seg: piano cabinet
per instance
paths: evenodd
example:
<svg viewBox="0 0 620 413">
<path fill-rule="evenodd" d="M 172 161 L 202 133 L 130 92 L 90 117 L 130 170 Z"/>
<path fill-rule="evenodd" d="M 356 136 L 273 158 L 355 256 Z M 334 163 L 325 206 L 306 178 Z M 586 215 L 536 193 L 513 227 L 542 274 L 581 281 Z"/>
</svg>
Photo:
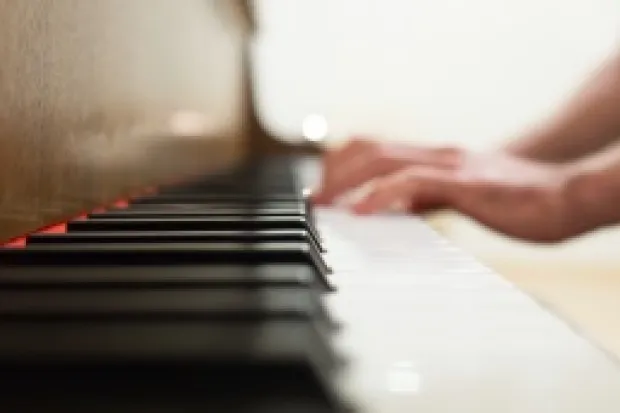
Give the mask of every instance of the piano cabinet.
<svg viewBox="0 0 620 413">
<path fill-rule="evenodd" d="M 32 0 L 26 1 L 0 0 L 0 241 L 64 219 L 151 186 L 233 166 L 263 151 L 288 152 L 301 149 L 285 146 L 264 131 L 254 112 L 251 67 L 246 50 L 255 29 L 250 4 L 242 0 Z"/>
</svg>

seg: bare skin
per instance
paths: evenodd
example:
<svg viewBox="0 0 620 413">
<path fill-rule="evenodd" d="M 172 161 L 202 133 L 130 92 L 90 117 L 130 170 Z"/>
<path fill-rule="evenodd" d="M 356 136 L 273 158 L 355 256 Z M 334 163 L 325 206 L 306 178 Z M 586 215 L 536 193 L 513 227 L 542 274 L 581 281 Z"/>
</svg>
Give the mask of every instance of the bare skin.
<svg viewBox="0 0 620 413">
<path fill-rule="evenodd" d="M 337 150 L 330 151 L 324 158 L 322 184 L 314 198 L 316 204 L 329 205 L 352 189 L 371 182 L 369 192 L 350 207 L 354 213 L 371 214 L 396 208 L 416 212 L 445 208 L 456 210 L 495 230 L 514 237 L 539 242 L 556 242 L 620 221 L 620 147 L 609 146 L 620 134 L 620 55 L 607 63 L 556 116 L 540 129 L 511 143 L 507 147 L 486 153 L 473 153 L 460 148 L 428 148 L 356 138 Z"/>
<path fill-rule="evenodd" d="M 524 136 L 514 140 L 504 149 L 513 155 L 542 161 L 561 162 L 571 161 L 599 151 L 615 141 L 620 135 L 620 52 L 603 63 L 599 69 L 579 88 L 575 94 L 564 106 L 539 128 Z"/>
</svg>

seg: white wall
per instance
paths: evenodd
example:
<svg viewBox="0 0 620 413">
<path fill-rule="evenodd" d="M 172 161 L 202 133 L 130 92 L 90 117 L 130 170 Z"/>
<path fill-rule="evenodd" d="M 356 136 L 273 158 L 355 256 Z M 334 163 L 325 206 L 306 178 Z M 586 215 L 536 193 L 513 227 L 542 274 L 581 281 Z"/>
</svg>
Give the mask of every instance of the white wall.
<svg viewBox="0 0 620 413">
<path fill-rule="evenodd" d="M 612 47 L 618 35 L 620 3 L 614 0 L 257 0 L 261 36 L 256 45 L 256 71 L 261 112 L 270 128 L 281 134 L 297 133 L 301 120 L 308 112 L 320 112 L 328 118 L 333 136 L 340 138 L 359 132 L 407 140 L 458 141 L 475 146 L 484 145 L 507 137 L 549 112 Z"/>
<path fill-rule="evenodd" d="M 309 113 L 320 113 L 327 117 L 333 139 L 343 139 L 354 133 L 372 134 L 377 137 L 420 142 L 457 142 L 476 148 L 497 144 L 547 116 L 614 47 L 620 36 L 620 3 L 616 0 L 257 0 L 260 34 L 255 49 L 258 101 L 261 114 L 268 128 L 280 135 L 298 135 L 302 119 Z M 457 237 L 469 244 L 498 254 L 508 245 L 462 221 L 454 229 Z M 613 235 L 603 241 L 588 241 L 589 249 L 580 245 L 578 250 L 590 257 L 589 251 L 600 253 L 600 243 L 620 245 L 620 235 Z M 511 255 L 523 250 L 530 257 L 530 248 L 510 246 Z"/>
</svg>

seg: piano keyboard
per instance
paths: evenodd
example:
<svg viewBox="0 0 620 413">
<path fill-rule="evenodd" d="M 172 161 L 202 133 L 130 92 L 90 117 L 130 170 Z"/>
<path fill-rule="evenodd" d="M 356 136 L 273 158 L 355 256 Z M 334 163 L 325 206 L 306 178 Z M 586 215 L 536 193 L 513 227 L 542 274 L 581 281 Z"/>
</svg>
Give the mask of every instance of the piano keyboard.
<svg viewBox="0 0 620 413">
<path fill-rule="evenodd" d="M 414 217 L 353 217 L 337 211 L 315 210 L 303 195 L 303 164 L 276 158 L 224 174 L 161 188 L 155 193 L 79 217 L 51 230 L 37 232 L 0 250 L 0 412 L 296 412 L 309 413 L 359 411 L 364 413 L 437 412 L 617 412 L 620 407 L 620 371 L 610 358 L 530 299 L 440 238 Z"/>
</svg>

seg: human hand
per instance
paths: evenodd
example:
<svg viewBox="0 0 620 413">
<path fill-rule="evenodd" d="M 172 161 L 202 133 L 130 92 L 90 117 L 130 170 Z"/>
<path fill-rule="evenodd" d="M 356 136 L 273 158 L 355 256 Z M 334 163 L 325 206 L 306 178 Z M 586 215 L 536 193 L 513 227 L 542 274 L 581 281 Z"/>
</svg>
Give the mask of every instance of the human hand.
<svg viewBox="0 0 620 413">
<path fill-rule="evenodd" d="M 459 149 L 449 147 L 433 148 L 422 147 L 399 143 L 374 141 L 369 139 L 355 138 L 348 142 L 343 147 L 328 152 L 323 160 L 323 175 L 321 185 L 313 196 L 314 203 L 318 205 L 329 205 L 334 203 L 338 198 L 359 187 L 375 179 L 384 177 L 409 166 L 426 166 L 448 170 L 453 169 L 459 164 L 462 153 Z"/>
<path fill-rule="evenodd" d="M 326 157 L 323 185 L 315 197 L 318 204 L 329 204 L 346 191 L 374 179 L 366 194 L 350 207 L 357 214 L 369 214 L 398 209 L 405 211 L 419 212 L 432 207 L 447 207 L 462 213 L 495 230 L 514 237 L 541 242 L 559 241 L 589 229 L 582 225 L 588 220 L 583 216 L 573 182 L 575 175 L 572 169 L 564 165 L 539 163 L 522 159 L 503 152 L 475 153 L 456 148 L 431 149 L 403 145 L 383 144 L 357 140 L 337 151 L 331 153 Z"/>
</svg>

